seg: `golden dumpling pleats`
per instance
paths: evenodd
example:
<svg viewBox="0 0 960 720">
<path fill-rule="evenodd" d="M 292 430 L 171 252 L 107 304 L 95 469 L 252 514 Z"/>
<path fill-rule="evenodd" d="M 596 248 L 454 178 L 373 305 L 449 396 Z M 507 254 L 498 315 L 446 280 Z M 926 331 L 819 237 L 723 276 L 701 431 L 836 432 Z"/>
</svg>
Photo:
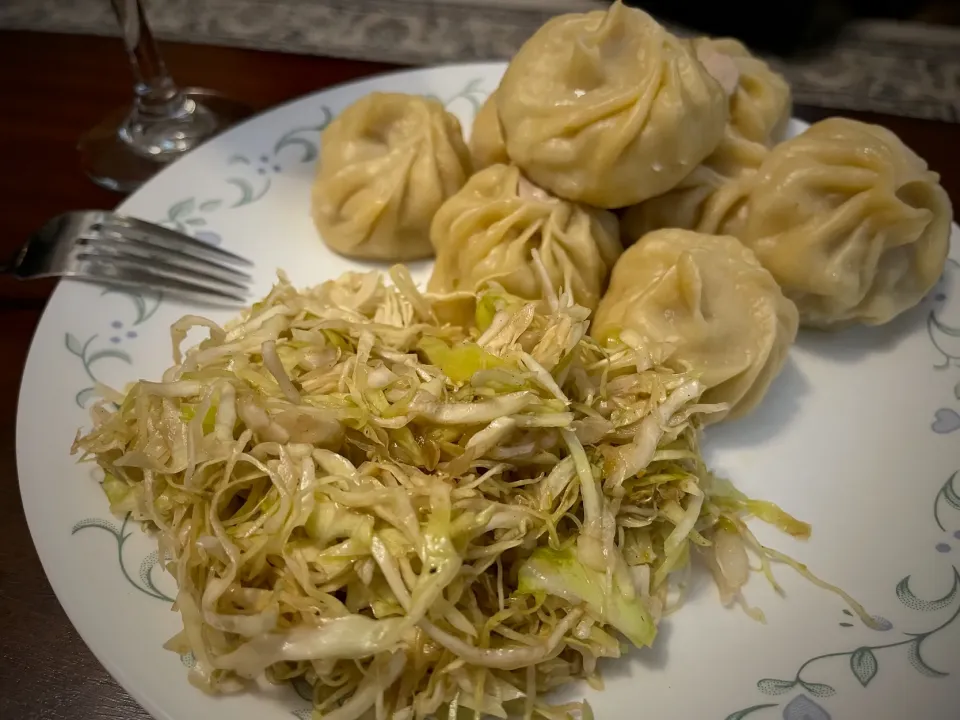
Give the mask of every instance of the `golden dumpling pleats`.
<svg viewBox="0 0 960 720">
<path fill-rule="evenodd" d="M 731 70 L 730 116 L 719 146 L 700 166 L 670 191 L 632 207 L 623 216 L 621 226 L 624 242 L 628 244 L 652 230 L 667 227 L 675 227 L 713 234 L 726 234 L 730 232 L 745 201 L 750 185 L 749 176 L 765 159 L 770 145 L 781 139 L 789 121 L 792 104 L 790 90 L 784 78 L 769 68 L 765 62 L 753 56 L 737 40 L 701 38 L 694 41 L 693 46 L 708 71 L 717 74 L 719 80 L 725 81 L 723 59 Z"/>
<path fill-rule="evenodd" d="M 649 232 L 663 228 L 681 228 L 709 234 L 729 234 L 742 220 L 742 213 L 752 182 L 751 177 L 769 152 L 766 146 L 745 139 L 728 132 L 717 151 L 672 190 L 627 209 L 621 217 L 621 231 L 624 244 L 628 245 Z"/>
<path fill-rule="evenodd" d="M 852 323 L 883 324 L 918 303 L 941 275 L 948 250 L 952 211 L 948 196 L 924 161 L 885 128 L 834 117 L 817 123 L 800 135 L 774 148 L 758 170 L 736 234 L 751 248 L 798 307 L 803 325 L 821 328 L 838 328 Z"/>
<path fill-rule="evenodd" d="M 703 403 L 729 403 L 729 417 L 740 417 L 757 405 L 782 367 L 798 330 L 798 312 L 752 253 L 733 237 L 706 235 L 678 229 L 663 229 L 646 235 L 625 251 L 614 268 L 609 288 L 599 304 L 590 334 L 601 340 L 612 332 L 630 330 L 651 347 L 663 345 L 673 350 L 667 361 L 696 372 L 708 390 L 703 394 Z M 722 419 L 727 413 L 710 415 L 712 422 Z"/>
<path fill-rule="evenodd" d="M 509 156 L 532 181 L 563 198 L 606 208 L 626 207 L 670 190 L 718 147 L 727 119 L 727 95 L 694 55 L 691 45 L 676 38 L 644 12 L 616 3 L 607 11 L 563 15 L 547 22 L 524 44 L 509 65 L 496 96 Z"/>
<path fill-rule="evenodd" d="M 433 216 L 444 201 L 460 189 L 470 174 L 470 158 L 458 120 L 438 102 L 418 96 L 387 93 L 372 93 L 347 108 L 323 131 L 319 164 L 312 192 L 312 216 L 323 241 L 333 250 L 348 257 L 396 262 L 432 256 L 429 229 Z"/>
<path fill-rule="evenodd" d="M 436 264 L 428 286 L 429 292 L 446 293 L 462 290 L 473 291 L 485 282 L 495 280 L 511 293 L 530 300 L 542 298 L 542 290 L 532 259 L 532 250 L 537 248 L 554 288 L 569 287 L 579 305 L 594 309 L 604 290 L 610 271 L 621 251 L 616 218 L 611 213 L 556 198 L 528 182 L 514 166 L 494 165 L 471 177 L 462 190 L 446 202 L 437 213 L 431 229 L 431 238 L 437 254 Z"/>
<path fill-rule="evenodd" d="M 742 137 L 755 142 L 771 145 L 782 140 L 791 115 L 792 101 L 790 88 L 784 77 L 771 69 L 767 63 L 751 54 L 739 41 L 731 38 L 699 38 L 693 42 L 698 56 L 702 61 L 707 54 L 716 53 L 726 56 L 732 61 L 737 73 L 737 85 L 730 98 L 729 126 Z"/>
<path fill-rule="evenodd" d="M 496 91 L 488 97 L 476 116 L 468 142 L 475 172 L 495 164 L 506 164 L 510 162 L 507 152 L 501 124 L 496 106 Z"/>
</svg>

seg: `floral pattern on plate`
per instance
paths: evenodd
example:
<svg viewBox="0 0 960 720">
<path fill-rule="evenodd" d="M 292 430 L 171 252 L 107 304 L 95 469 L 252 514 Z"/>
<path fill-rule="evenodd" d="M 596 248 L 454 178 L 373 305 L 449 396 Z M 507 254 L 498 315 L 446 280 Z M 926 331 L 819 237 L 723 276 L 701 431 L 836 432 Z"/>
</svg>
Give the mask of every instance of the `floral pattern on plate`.
<svg viewBox="0 0 960 720">
<path fill-rule="evenodd" d="M 955 642 L 960 608 L 958 569 L 950 562 L 960 550 L 960 463 L 950 471 L 917 477 L 918 487 L 904 511 L 919 542 L 911 544 L 909 575 L 897 583 L 883 563 L 868 567 L 893 589 L 889 594 L 893 624 L 884 621 L 875 635 L 846 615 L 828 622 L 834 631 L 814 637 L 821 651 L 790 659 L 791 647 L 764 654 L 790 666 L 739 678 L 744 684 L 713 685 L 691 717 L 721 716 L 728 707 L 743 707 L 726 719 L 780 717 L 786 720 L 853 720 L 862 700 L 888 687 L 894 698 L 901 683 L 915 690 L 913 677 L 932 681 L 922 689 L 931 693 L 954 682 L 942 675 L 960 670 L 960 663 L 942 663 L 943 647 Z M 165 171 L 123 206 L 127 210 L 214 243 L 233 238 L 252 220 L 275 221 L 261 216 L 282 195 L 276 188 L 302 182 L 317 154 L 317 134 L 345 104 L 374 89 L 419 92 L 441 98 L 467 122 L 497 82 L 503 66 L 466 66 L 402 73 L 323 92 L 265 115 L 195 152 L 207 165 L 189 158 Z M 39 494 L 24 492 L 24 504 L 44 565 L 66 610 L 103 662 L 150 712 L 179 716 L 241 719 L 265 717 L 256 698 L 242 708 L 211 712 L 205 696 L 190 689 L 182 672 L 193 660 L 188 653 L 172 669 L 163 664 L 171 654 L 158 647 L 110 645 L 96 624 L 101 615 L 129 615 L 128 622 L 161 624 L 165 616 L 148 609 L 169 604 L 176 588 L 148 542 L 130 519 L 107 518 L 106 501 L 90 479 L 70 478 L 71 483 L 83 482 L 83 509 L 70 516 L 77 494 L 66 499 L 57 530 L 47 528 Z M 149 352 L 169 349 L 166 327 L 174 310 L 161 295 L 108 289 L 97 295 L 67 282 L 58 290 L 50 304 L 64 314 L 64 296 L 84 306 L 61 323 L 45 320 L 38 332 L 44 352 L 64 359 L 56 362 L 65 378 L 45 383 L 30 379 L 33 350 L 25 375 L 24 388 L 52 387 L 62 393 L 59 400 L 40 398 L 58 413 L 64 409 L 58 402 L 87 406 L 100 380 L 121 384 L 138 372 Z M 955 251 L 942 281 L 925 302 L 926 332 L 923 353 L 911 334 L 911 357 L 916 359 L 932 348 L 934 360 L 904 369 L 938 391 L 917 422 L 928 437 L 953 448 L 950 459 L 960 461 L 955 445 L 960 423 L 960 273 Z M 21 487 L 43 475 L 30 469 L 42 466 L 24 454 L 23 438 L 50 423 L 51 411 L 33 421 L 22 403 L 17 429 Z M 102 584 L 115 577 L 117 586 L 131 589 L 127 594 L 84 588 L 82 597 L 73 595 L 69 565 L 82 562 L 84 574 L 97 573 Z M 275 706 L 304 719 L 311 716 L 304 687 Z M 629 707 L 615 680 L 610 683 L 616 707 Z M 79 407 L 62 413 L 73 428 L 83 420 Z M 175 679 L 182 681 L 183 693 L 168 692 Z M 792 604 L 788 611 L 802 615 L 803 605 Z M 897 662 L 905 665 L 910 674 L 899 673 Z M 868 597 L 870 606 L 884 598 Z"/>
</svg>

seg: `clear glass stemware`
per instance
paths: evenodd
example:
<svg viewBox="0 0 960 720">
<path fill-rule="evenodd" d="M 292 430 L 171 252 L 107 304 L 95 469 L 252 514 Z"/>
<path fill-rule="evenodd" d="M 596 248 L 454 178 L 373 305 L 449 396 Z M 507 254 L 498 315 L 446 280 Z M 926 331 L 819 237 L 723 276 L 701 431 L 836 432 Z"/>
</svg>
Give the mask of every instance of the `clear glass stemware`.
<svg viewBox="0 0 960 720">
<path fill-rule="evenodd" d="M 179 88 L 169 75 L 147 22 L 140 0 L 111 0 L 129 56 L 135 79 L 133 107 L 117 110 L 81 138 L 78 146 L 84 171 L 97 183 L 112 190 L 127 192 L 134 190 L 163 166 L 250 114 L 248 107 L 212 91 L 199 88 Z"/>
</svg>

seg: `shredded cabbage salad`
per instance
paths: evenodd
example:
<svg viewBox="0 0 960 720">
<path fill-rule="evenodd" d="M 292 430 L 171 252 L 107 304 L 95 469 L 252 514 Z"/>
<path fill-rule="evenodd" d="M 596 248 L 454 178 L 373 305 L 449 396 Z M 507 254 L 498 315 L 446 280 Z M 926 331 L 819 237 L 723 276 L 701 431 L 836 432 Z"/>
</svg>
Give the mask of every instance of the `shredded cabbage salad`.
<svg viewBox="0 0 960 720">
<path fill-rule="evenodd" d="M 103 387 L 104 401 L 93 408 L 93 431 L 77 438 L 73 450 L 100 464 L 112 512 L 131 515 L 154 531 L 178 587 L 176 603 L 184 628 L 167 647 L 196 656 L 190 681 L 209 692 L 230 692 L 265 674 L 274 683 L 298 678 L 313 687 L 314 720 L 409 719 L 468 709 L 479 715 L 560 718 L 591 715 L 587 704 L 549 705 L 542 694 L 580 677 L 599 687 L 598 660 L 655 642 L 658 620 L 672 608 L 671 577 L 698 555 L 711 568 L 725 603 L 738 602 L 749 572 L 748 549 L 757 555 L 770 582 L 770 560 L 785 561 L 759 543 L 743 522 L 751 514 L 802 537 L 810 530 L 772 504 L 750 500 L 706 470 L 697 447 L 701 417 L 722 408 L 698 403 L 703 388 L 694 374 L 671 369 L 627 331 L 599 345 L 587 335 L 589 312 L 546 283 L 543 302 L 522 302 L 493 283 L 477 295 L 422 296 L 403 266 L 388 273 L 349 274 L 300 293 L 282 275 L 268 296 L 225 328 L 197 315 L 184 317 L 171 328 L 175 362 L 159 382 L 139 381 L 122 394 Z M 210 337 L 184 353 L 181 347 L 189 330 L 200 325 Z"/>
</svg>

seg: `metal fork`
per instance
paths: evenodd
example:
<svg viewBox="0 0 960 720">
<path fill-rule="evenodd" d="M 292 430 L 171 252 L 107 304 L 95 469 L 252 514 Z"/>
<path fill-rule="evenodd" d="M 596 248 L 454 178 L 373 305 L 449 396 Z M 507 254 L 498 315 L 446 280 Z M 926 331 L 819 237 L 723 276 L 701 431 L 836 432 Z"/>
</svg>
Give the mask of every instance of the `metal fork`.
<svg viewBox="0 0 960 720">
<path fill-rule="evenodd" d="M 252 277 L 238 267 L 253 265 L 246 259 L 183 234 L 152 223 L 106 211 L 78 211 L 56 216 L 31 236 L 10 265 L 0 270 L 24 279 L 58 276 L 118 285 L 159 288 L 182 296 L 229 303 L 245 302 Z"/>
</svg>

